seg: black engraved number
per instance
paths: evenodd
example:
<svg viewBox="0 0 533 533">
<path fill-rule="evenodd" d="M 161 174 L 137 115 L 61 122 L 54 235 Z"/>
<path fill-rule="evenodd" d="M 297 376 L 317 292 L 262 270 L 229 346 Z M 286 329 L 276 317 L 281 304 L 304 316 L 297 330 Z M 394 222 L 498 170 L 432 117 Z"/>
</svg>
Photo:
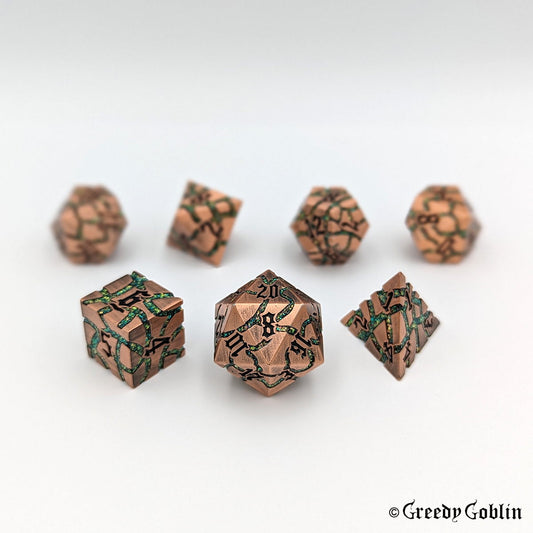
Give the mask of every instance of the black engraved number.
<svg viewBox="0 0 533 533">
<path fill-rule="evenodd" d="M 225 340 L 226 345 L 232 352 L 232 357 L 238 356 L 241 351 L 246 348 L 246 344 L 243 339 L 243 337 L 239 332 L 235 332 L 233 336 Z"/>
<path fill-rule="evenodd" d="M 435 214 L 430 214 L 428 215 L 422 214 L 417 217 L 417 221 L 419 224 L 438 223 L 439 219 L 439 215 Z"/>
<path fill-rule="evenodd" d="M 385 352 L 390 363 L 393 363 L 394 351 L 394 345 L 387 343 L 384 344 Z"/>
<path fill-rule="evenodd" d="M 273 335 L 275 333 L 274 328 L 274 314 L 272 313 L 266 313 L 262 318 L 263 332 L 263 336 L 265 337 L 269 337 Z"/>
<path fill-rule="evenodd" d="M 386 302 L 383 304 L 383 308 L 388 311 L 389 307 L 394 295 L 394 293 L 393 291 L 389 291 L 388 293 Z"/>
<path fill-rule="evenodd" d="M 295 340 L 292 341 L 290 347 L 295 354 L 299 354 L 303 359 L 307 354 L 307 349 L 311 347 L 311 342 L 302 337 L 299 333 L 295 336 Z"/>
<path fill-rule="evenodd" d="M 122 307 L 130 307 L 135 304 L 141 301 L 145 298 L 149 298 L 149 293 L 144 290 L 137 290 L 136 292 L 118 301 L 118 305 Z"/>
<path fill-rule="evenodd" d="M 224 314 L 220 314 L 216 316 L 215 325 L 215 335 L 219 335 L 222 333 L 224 321 L 226 315 Z"/>
<path fill-rule="evenodd" d="M 145 351 L 144 355 L 148 357 L 155 353 L 157 349 L 166 344 L 170 341 L 170 337 L 159 337 L 161 338 L 157 338 L 153 339 L 150 348 Z"/>
<path fill-rule="evenodd" d="M 406 362 L 408 361 L 411 354 L 410 342 L 409 340 L 406 344 L 405 349 L 406 347 L 406 352 L 403 358 L 403 361 Z"/>
<path fill-rule="evenodd" d="M 100 333 L 101 344 L 102 344 L 101 350 L 103 354 L 107 357 L 112 357 L 111 346 L 108 341 L 111 337 L 111 335 L 105 331 L 101 330 Z"/>
<path fill-rule="evenodd" d="M 453 237 L 449 237 L 441 243 L 437 248 L 437 252 L 441 254 L 444 254 L 452 250 L 454 243 L 454 239 Z"/>
<path fill-rule="evenodd" d="M 366 318 L 362 318 L 358 315 L 356 315 L 354 321 L 354 325 L 360 324 L 359 325 L 364 329 L 368 329 L 368 322 Z"/>
<path fill-rule="evenodd" d="M 269 290 L 269 296 L 270 298 L 274 298 L 278 296 L 279 294 L 279 290 L 277 285 L 271 285 L 268 287 L 263 284 L 261 284 L 257 287 L 261 289 L 258 293 L 256 297 L 259 298 L 265 298 L 267 297 L 266 293 L 267 291 L 267 287 Z"/>
</svg>

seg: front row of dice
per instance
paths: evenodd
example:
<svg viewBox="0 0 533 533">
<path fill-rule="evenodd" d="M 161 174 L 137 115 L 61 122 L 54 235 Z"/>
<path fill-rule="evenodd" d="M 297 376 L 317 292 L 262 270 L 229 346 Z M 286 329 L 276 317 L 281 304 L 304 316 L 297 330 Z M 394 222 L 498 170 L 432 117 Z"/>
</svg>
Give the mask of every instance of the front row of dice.
<svg viewBox="0 0 533 533">
<path fill-rule="evenodd" d="M 216 304 L 214 362 L 261 393 L 270 396 L 282 390 L 324 362 L 321 310 L 320 303 L 268 269 Z M 138 272 L 133 272 L 82 298 L 81 303 L 88 355 L 132 387 L 136 387 L 184 355 L 183 300 Z M 402 273 L 397 273 L 357 309 L 349 312 L 341 321 L 397 379 L 401 378 L 440 323 Z"/>
<path fill-rule="evenodd" d="M 368 229 L 369 225 L 361 208 L 348 191 L 341 187 L 314 187 L 303 202 L 291 226 L 303 250 L 312 263 L 319 265 L 344 263 L 354 254 Z M 479 231 L 480 226 L 469 205 L 456 186 L 429 186 L 416 197 L 405 221 L 416 245 L 428 261 L 436 263 L 457 263 L 468 253 Z M 74 263 L 101 263 L 112 254 L 126 225 L 126 221 L 116 197 L 103 187 L 78 186 L 72 192 L 52 226 L 63 253 Z M 194 182 L 189 182 L 176 212 L 167 240 L 168 244 L 218 266 L 221 262 L 242 202 L 227 195 Z"/>
</svg>

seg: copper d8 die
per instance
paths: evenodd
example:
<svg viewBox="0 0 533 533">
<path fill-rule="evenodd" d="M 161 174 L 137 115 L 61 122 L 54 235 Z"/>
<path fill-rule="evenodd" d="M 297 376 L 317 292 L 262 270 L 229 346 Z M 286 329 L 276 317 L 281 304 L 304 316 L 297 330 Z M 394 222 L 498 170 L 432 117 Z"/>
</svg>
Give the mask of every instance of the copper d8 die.
<svg viewBox="0 0 533 533">
<path fill-rule="evenodd" d="M 214 265 L 218 266 L 222 260 L 231 232 L 242 202 L 225 194 L 190 181 L 187 185 L 169 233 L 167 243 L 172 246 L 196 256 Z"/>
<path fill-rule="evenodd" d="M 182 300 L 153 281 L 134 271 L 131 275 L 126 275 L 81 299 L 81 305 L 87 344 L 88 355 L 132 387 L 137 386 L 184 355 L 184 338 Z"/>
</svg>

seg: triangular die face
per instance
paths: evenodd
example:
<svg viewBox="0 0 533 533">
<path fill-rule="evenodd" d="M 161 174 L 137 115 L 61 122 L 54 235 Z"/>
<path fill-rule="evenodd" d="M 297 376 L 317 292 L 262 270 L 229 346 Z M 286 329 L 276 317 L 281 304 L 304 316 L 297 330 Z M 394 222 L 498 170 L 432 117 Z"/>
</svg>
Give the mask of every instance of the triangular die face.
<svg viewBox="0 0 533 533">
<path fill-rule="evenodd" d="M 268 369 L 268 373 L 272 372 L 269 364 L 281 364 L 281 361 L 276 361 L 276 356 L 279 352 L 283 352 L 288 348 L 286 336 L 277 331 L 279 325 L 278 317 L 286 309 L 286 305 L 277 303 L 269 303 L 266 300 L 260 304 L 253 307 L 245 304 L 236 304 L 235 308 L 239 313 L 241 317 L 241 326 L 243 337 L 254 353 L 261 361 L 261 366 Z M 297 303 L 289 316 L 292 316 L 301 305 Z"/>
<path fill-rule="evenodd" d="M 316 303 L 316 301 L 290 283 L 276 274 L 272 270 L 267 270 L 246 284 L 234 294 L 233 303 L 248 304 L 253 304 L 267 300 L 271 303 L 287 306 L 289 311 L 292 306 L 298 303 Z"/>
<path fill-rule="evenodd" d="M 303 375 L 323 362 L 320 308 L 319 304 L 281 278 L 277 277 L 272 271 L 267 271 L 238 291 L 238 297 L 234 293 L 217 304 L 216 311 L 215 362 L 268 396 L 285 387 L 300 375 Z M 278 287 L 272 291 L 272 297 L 265 297 L 260 292 L 271 287 Z M 306 300 L 303 304 L 300 299 Z"/>
<path fill-rule="evenodd" d="M 323 362 L 321 338 L 320 318 L 316 316 L 316 307 L 297 304 L 288 316 L 278 321 L 276 317 L 283 307 L 275 303 L 263 309 L 259 307 L 255 309 L 238 304 L 232 307 L 224 321 L 222 328 L 224 336 L 218 336 L 215 361 L 224 366 L 232 360 L 241 367 L 252 370 L 263 369 L 266 374 L 276 374 L 283 371 L 287 371 L 299 373 Z"/>
<path fill-rule="evenodd" d="M 242 204 L 240 200 L 233 198 L 194 182 L 188 182 L 176 214 L 167 240 L 168 244 L 192 254 L 214 265 L 219 265 L 221 261 L 237 215 Z"/>
<path fill-rule="evenodd" d="M 332 204 L 336 204 L 343 207 L 350 208 L 356 206 L 356 201 L 346 189 L 342 187 L 314 187 L 304 202 L 301 209 L 306 215 L 313 214 L 320 216 L 324 216 L 331 207 Z"/>
<path fill-rule="evenodd" d="M 245 381 L 246 384 L 254 389 L 259 392 L 268 397 L 272 396 L 277 393 L 291 385 L 295 382 L 295 379 L 284 378 L 282 381 L 280 378 L 267 378 L 260 380 L 251 380 Z"/>
<path fill-rule="evenodd" d="M 382 287 L 384 291 L 389 291 L 395 289 L 404 288 L 407 284 L 406 277 L 402 272 L 398 272 L 386 282 L 384 283 Z"/>
<path fill-rule="evenodd" d="M 347 326 L 353 334 L 365 341 L 367 347 L 385 366 L 397 379 L 401 379 L 405 373 L 405 369 L 411 365 L 415 356 L 422 348 L 438 326 L 439 322 L 418 294 L 406 280 L 404 275 L 399 272 L 384 284 L 382 290 L 374 292 L 369 299 L 362 302 L 359 309 L 347 314 L 342 320 L 343 324 Z"/>
</svg>

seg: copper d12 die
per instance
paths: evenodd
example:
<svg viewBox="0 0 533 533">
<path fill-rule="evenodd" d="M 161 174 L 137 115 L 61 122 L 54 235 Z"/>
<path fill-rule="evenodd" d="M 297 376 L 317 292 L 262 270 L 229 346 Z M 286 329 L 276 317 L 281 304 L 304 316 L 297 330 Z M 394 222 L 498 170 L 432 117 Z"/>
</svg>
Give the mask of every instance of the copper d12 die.
<svg viewBox="0 0 533 533">
<path fill-rule="evenodd" d="M 416 197 L 407 216 L 406 224 L 412 235 L 414 242 L 427 261 L 434 263 L 459 263 L 471 249 L 481 227 L 470 206 L 457 186 L 429 186 Z"/>
<path fill-rule="evenodd" d="M 174 219 L 167 241 L 169 245 L 191 254 L 217 266 L 221 263 L 234 224 L 242 202 L 225 194 L 190 181 L 187 185 Z"/>
<path fill-rule="evenodd" d="M 321 311 L 320 304 L 271 271 L 267 270 L 216 304 L 215 315 L 215 363 L 242 379 L 245 383 L 267 396 L 273 395 L 291 384 L 297 379 L 322 364 L 324 360 L 323 349 Z"/>
<path fill-rule="evenodd" d="M 107 259 L 114 251 L 126 224 L 126 220 L 116 197 L 103 186 L 77 186 L 73 190 L 54 222 L 52 228 L 61 249 L 68 259 L 74 263 L 100 263 Z"/>
<path fill-rule="evenodd" d="M 291 226 L 304 252 L 312 263 L 317 265 L 332 264 L 341 264 L 347 261 L 358 248 L 369 226 L 364 214 L 357 202 L 345 188 L 339 187 L 314 187 L 303 203 Z"/>
<path fill-rule="evenodd" d="M 88 355 L 132 387 L 137 386 L 184 355 L 183 301 L 161 286 L 135 271 L 130 275 L 126 275 L 81 299 L 81 304 L 87 345 Z"/>
<path fill-rule="evenodd" d="M 355 336 L 364 341 L 367 348 L 398 380 L 404 376 L 406 370 L 413 362 L 416 354 L 422 349 L 439 324 L 438 320 L 413 288 L 411 284 L 406 282 L 405 276 L 400 271 L 384 284 L 382 290 L 374 292 L 368 300 L 363 301 L 358 309 L 347 314 L 341 321 Z"/>
</svg>

